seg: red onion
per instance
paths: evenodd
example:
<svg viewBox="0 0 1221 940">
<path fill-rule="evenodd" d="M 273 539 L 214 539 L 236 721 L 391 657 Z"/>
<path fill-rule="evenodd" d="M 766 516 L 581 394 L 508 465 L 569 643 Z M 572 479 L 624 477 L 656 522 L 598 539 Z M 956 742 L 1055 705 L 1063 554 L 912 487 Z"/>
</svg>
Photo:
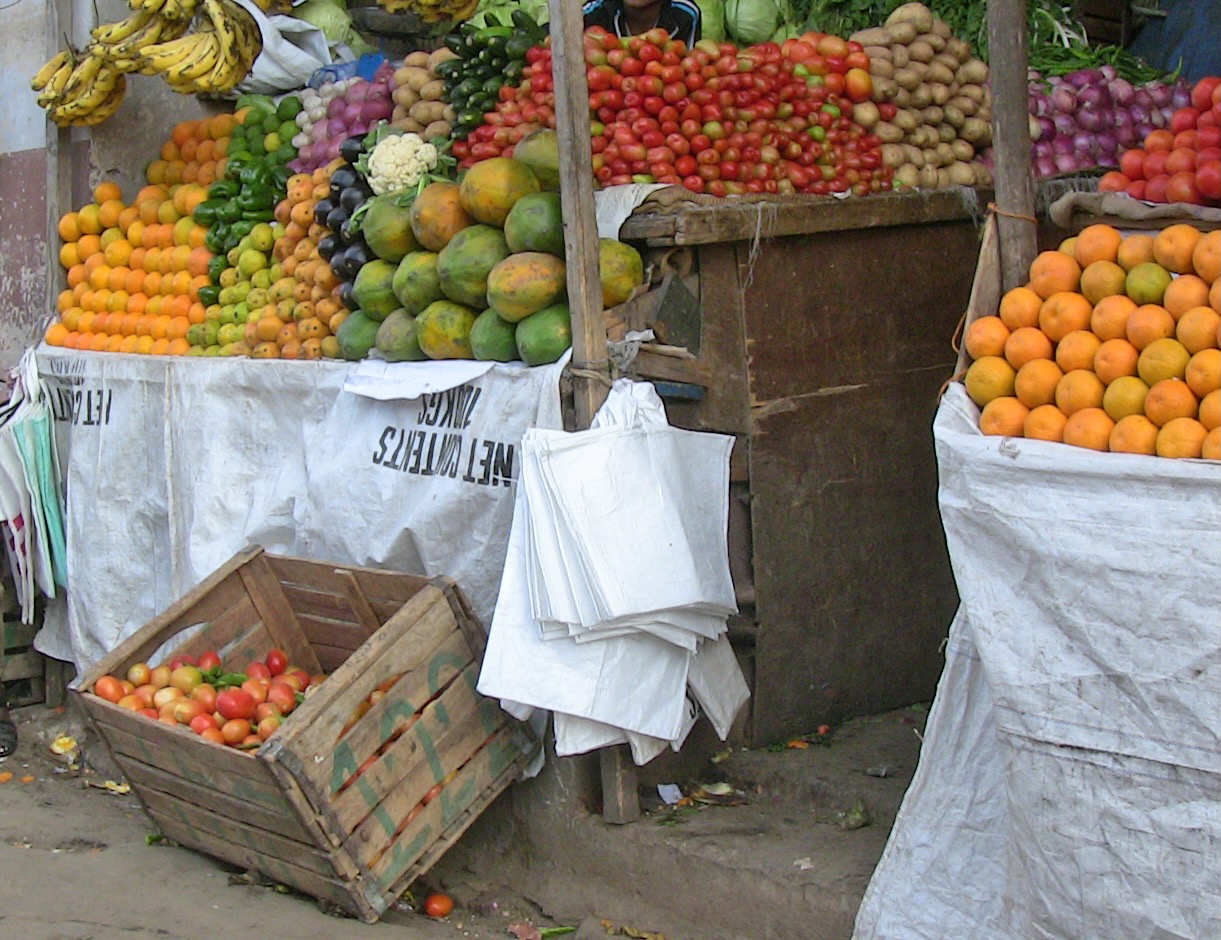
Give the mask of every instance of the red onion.
<svg viewBox="0 0 1221 940">
<path fill-rule="evenodd" d="M 1076 115 L 1078 127 L 1086 131 L 1092 132 L 1096 132 L 1101 130 L 1109 124 L 1108 119 L 1111 113 L 1098 110 L 1091 110 L 1081 109 Z"/>
<path fill-rule="evenodd" d="M 1083 69 L 1072 72 L 1065 76 L 1065 81 L 1074 88 L 1083 88 L 1097 81 L 1099 77 L 1097 72 L 1091 69 Z"/>
<path fill-rule="evenodd" d="M 338 136 L 344 135 L 351 122 L 344 117 L 332 117 L 326 124 L 326 131 L 325 138 L 332 138 Z"/>
<path fill-rule="evenodd" d="M 1051 99 L 1054 110 L 1066 115 L 1073 113 L 1077 107 L 1077 97 L 1069 87 L 1061 85 L 1052 92 Z"/>
<path fill-rule="evenodd" d="M 365 82 L 360 82 L 347 90 L 343 96 L 346 103 L 350 105 L 363 103 L 368 94 L 369 83 Z"/>
<path fill-rule="evenodd" d="M 371 98 L 366 100 L 360 109 L 359 118 L 369 124 L 391 117 L 393 106 L 389 100 Z"/>
<path fill-rule="evenodd" d="M 1156 106 L 1149 86 L 1145 85 L 1134 89 L 1133 105 L 1142 109 L 1147 112 L 1151 110 Z"/>
<path fill-rule="evenodd" d="M 1111 131 L 1105 129 L 1097 133 L 1096 138 L 1096 143 L 1099 153 L 1100 158 L 1105 158 L 1109 163 L 1113 163 L 1117 152 L 1119 148 L 1119 144 L 1117 135 Z"/>
<path fill-rule="evenodd" d="M 1060 154 L 1055 159 L 1056 170 L 1060 173 L 1070 173 L 1077 172 L 1080 168 L 1080 163 L 1076 155 L 1070 154 Z"/>
<path fill-rule="evenodd" d="M 1191 96 L 1190 89 L 1181 83 L 1176 83 L 1172 92 L 1169 105 L 1174 111 L 1191 105 Z"/>
<path fill-rule="evenodd" d="M 1153 106 L 1159 108 L 1166 107 L 1170 102 L 1172 94 L 1172 89 L 1168 86 L 1159 82 L 1150 82 L 1145 87 L 1148 91 Z"/>
<path fill-rule="evenodd" d="M 1135 93 L 1135 90 L 1131 83 L 1122 78 L 1116 78 L 1108 83 L 1108 89 L 1112 99 L 1115 104 L 1121 106 L 1127 106 L 1132 105 Z"/>
<path fill-rule="evenodd" d="M 1116 79 L 1117 73 L 1114 67 L 1108 64 L 1099 67 L 1098 71 L 1103 80 L 1109 83 Z"/>
<path fill-rule="evenodd" d="M 1105 85 L 1098 84 L 1089 86 L 1081 90 L 1078 97 L 1079 109 L 1090 109 L 1094 110 L 1109 109 L 1112 104 L 1112 99 Z"/>
<path fill-rule="evenodd" d="M 1038 121 L 1040 129 L 1040 134 L 1037 139 L 1050 141 L 1055 135 L 1057 131 L 1054 121 L 1049 117 L 1040 117 Z"/>
<path fill-rule="evenodd" d="M 1123 149 L 1130 149 L 1138 144 L 1140 139 L 1137 134 L 1136 126 L 1131 124 L 1120 126 L 1117 125 L 1114 130 L 1114 134 L 1119 145 Z"/>
<path fill-rule="evenodd" d="M 1046 160 L 1051 161 L 1054 157 L 1054 150 L 1052 141 L 1049 139 L 1035 141 L 1032 146 L 1032 153 L 1036 161 Z"/>
<path fill-rule="evenodd" d="M 1054 176 L 1057 172 L 1057 166 L 1054 158 L 1049 156 L 1037 158 L 1035 162 L 1036 176 L 1042 178 Z"/>
<path fill-rule="evenodd" d="M 369 123 L 363 120 L 358 120 L 349 126 L 347 136 L 362 135 L 368 132 L 369 127 Z M 341 138 L 336 145 L 336 154 L 338 154 L 338 144 L 343 143 Z"/>
<path fill-rule="evenodd" d="M 1095 156 L 1098 149 L 1095 136 L 1091 133 L 1086 131 L 1078 131 L 1071 139 L 1073 151 L 1080 157 L 1087 155 Z"/>
<path fill-rule="evenodd" d="M 1074 153 L 1075 147 L 1072 134 L 1065 134 L 1054 138 L 1052 142 L 1053 150 L 1056 156 L 1068 155 Z"/>
<path fill-rule="evenodd" d="M 345 103 L 342 97 L 337 96 L 328 102 L 326 116 L 330 118 L 338 117 L 342 114 Z"/>
<path fill-rule="evenodd" d="M 1055 114 L 1052 118 L 1055 130 L 1058 135 L 1070 135 L 1076 131 L 1076 124 L 1071 114 L 1061 112 Z"/>
</svg>

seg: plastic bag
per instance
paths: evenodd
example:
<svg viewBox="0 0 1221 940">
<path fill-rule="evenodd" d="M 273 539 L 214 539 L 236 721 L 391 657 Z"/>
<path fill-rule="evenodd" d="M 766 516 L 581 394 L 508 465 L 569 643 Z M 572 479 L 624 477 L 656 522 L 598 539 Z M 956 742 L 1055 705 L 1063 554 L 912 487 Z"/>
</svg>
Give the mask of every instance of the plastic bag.
<svg viewBox="0 0 1221 940">
<path fill-rule="evenodd" d="M 238 92 L 271 95 L 304 87 L 317 69 L 331 64 L 332 56 L 327 38 L 323 30 L 293 16 L 282 15 L 266 16 L 252 0 L 236 0 L 255 20 L 262 35 L 263 48 L 249 74 L 237 87 Z"/>
</svg>

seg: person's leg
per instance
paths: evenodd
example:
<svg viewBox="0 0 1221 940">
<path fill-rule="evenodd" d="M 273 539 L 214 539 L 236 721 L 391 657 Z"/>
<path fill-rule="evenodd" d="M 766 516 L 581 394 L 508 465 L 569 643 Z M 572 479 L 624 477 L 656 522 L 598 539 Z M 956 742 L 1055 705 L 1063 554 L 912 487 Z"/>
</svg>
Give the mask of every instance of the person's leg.
<svg viewBox="0 0 1221 940">
<path fill-rule="evenodd" d="M 8 703 L 3 684 L 0 682 L 0 758 L 7 757 L 15 751 L 18 743 L 18 736 L 16 727 L 8 711 Z"/>
</svg>

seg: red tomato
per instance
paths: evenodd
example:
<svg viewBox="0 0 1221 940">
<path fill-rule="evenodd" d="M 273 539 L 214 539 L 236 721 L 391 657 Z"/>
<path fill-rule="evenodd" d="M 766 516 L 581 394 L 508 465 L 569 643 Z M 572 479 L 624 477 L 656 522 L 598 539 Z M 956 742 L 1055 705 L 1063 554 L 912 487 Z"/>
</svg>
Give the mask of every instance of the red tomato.
<svg viewBox="0 0 1221 940">
<path fill-rule="evenodd" d="M 204 705 L 206 711 L 211 712 L 215 710 L 216 697 L 217 693 L 215 687 L 209 683 L 201 683 L 190 690 L 188 694 L 189 698 L 199 701 Z"/>
<path fill-rule="evenodd" d="M 172 715 L 175 721 L 180 724 L 190 724 L 196 717 L 209 718 L 207 710 L 202 702 L 188 698 L 183 698 L 171 703 Z"/>
<path fill-rule="evenodd" d="M 1196 164 L 1196 153 L 1194 149 L 1178 148 L 1170 152 L 1165 164 L 1165 171 L 1170 175 L 1186 171 L 1194 171 Z"/>
<path fill-rule="evenodd" d="M 1221 85 L 1221 77 L 1213 76 L 1207 76 L 1196 82 L 1191 91 L 1191 103 L 1193 107 L 1202 112 L 1207 110 L 1211 104 L 1217 101 L 1217 90 Z"/>
<path fill-rule="evenodd" d="M 1177 134 L 1185 130 L 1195 128 L 1201 111 L 1193 107 L 1186 107 L 1178 109 L 1172 114 L 1169 127 L 1172 134 Z"/>
<path fill-rule="evenodd" d="M 217 694 L 216 705 L 217 711 L 226 719 L 248 719 L 253 717 L 256 705 L 254 698 L 247 692 L 241 689 L 233 688 L 227 688 Z"/>
<path fill-rule="evenodd" d="M 93 690 L 95 694 L 112 703 L 118 703 L 124 696 L 123 687 L 119 679 L 111 675 L 105 675 L 96 680 Z"/>
<path fill-rule="evenodd" d="M 1098 184 L 1098 190 L 1101 192 L 1125 192 L 1131 181 L 1130 179 L 1121 172 L 1117 171 L 1109 171 L 1100 178 Z"/>
<path fill-rule="evenodd" d="M 1164 173 L 1148 179 L 1143 198 L 1150 202 L 1161 203 L 1167 202 L 1167 190 L 1170 177 Z"/>
<path fill-rule="evenodd" d="M 427 916 L 434 918 L 442 918 L 447 916 L 453 911 L 454 905 L 452 898 L 444 894 L 437 893 L 427 896 L 424 902 L 424 911 Z"/>
<path fill-rule="evenodd" d="M 288 664 L 287 656 L 283 651 L 277 648 L 274 648 L 267 653 L 265 658 L 265 662 L 272 677 L 278 676 L 284 672 Z"/>
<path fill-rule="evenodd" d="M 270 683 L 270 680 L 249 678 L 241 684 L 241 689 L 251 696 L 257 706 L 266 700 Z"/>
<path fill-rule="evenodd" d="M 1197 128 L 1195 146 L 1199 150 L 1221 146 L 1221 128 L 1213 126 L 1206 126 Z"/>
<path fill-rule="evenodd" d="M 261 741 L 265 741 L 277 731 L 281 724 L 281 718 L 276 715 L 268 715 L 259 721 L 257 725 L 256 732 Z"/>
<path fill-rule="evenodd" d="M 200 714 L 190 721 L 189 726 L 195 733 L 201 735 L 208 729 L 218 729 L 216 722 L 211 714 Z"/>
<path fill-rule="evenodd" d="M 283 715 L 288 715 L 296 706 L 296 690 L 289 684 L 279 681 L 275 681 L 268 688 L 266 694 L 266 702 L 278 707 Z"/>
<path fill-rule="evenodd" d="M 1149 152 L 1158 151 L 1169 151 L 1173 144 L 1173 134 L 1168 129 L 1160 128 L 1147 133 L 1144 143 L 1144 149 Z"/>
<path fill-rule="evenodd" d="M 270 680 L 271 676 L 271 672 L 268 666 L 264 662 L 253 661 L 246 666 L 244 672 L 248 679 L 261 679 Z"/>
<path fill-rule="evenodd" d="M 1121 153 L 1119 163 L 1120 171 L 1127 177 L 1132 180 L 1145 178 L 1144 165 L 1146 154 L 1145 150 L 1141 148 L 1135 148 Z"/>
<path fill-rule="evenodd" d="M 869 100 L 873 93 L 873 82 L 870 74 L 865 68 L 849 68 L 844 79 L 844 91 L 851 102 L 859 103 Z"/>
<path fill-rule="evenodd" d="M 1145 157 L 1144 168 L 1144 176 L 1148 181 L 1159 175 L 1166 175 L 1166 164 L 1170 154 L 1169 149 L 1159 149 L 1155 150 L 1150 150 Z"/>
<path fill-rule="evenodd" d="M 252 733 L 252 726 L 247 717 L 235 717 L 225 721 L 220 730 L 225 743 L 231 745 L 241 744 L 247 736 Z"/>
<path fill-rule="evenodd" d="M 1195 181 L 1197 189 L 1202 196 L 1215 202 L 1221 199 L 1221 164 L 1214 159 L 1199 165 L 1196 170 Z"/>
<path fill-rule="evenodd" d="M 213 670 L 221 665 L 221 659 L 219 655 L 216 651 L 209 650 L 200 654 L 197 665 L 202 671 L 207 672 Z"/>
<path fill-rule="evenodd" d="M 1171 203 L 1200 204 L 1201 200 L 1196 184 L 1196 179 L 1194 171 L 1183 171 L 1171 174 L 1166 185 L 1166 201 Z"/>
</svg>

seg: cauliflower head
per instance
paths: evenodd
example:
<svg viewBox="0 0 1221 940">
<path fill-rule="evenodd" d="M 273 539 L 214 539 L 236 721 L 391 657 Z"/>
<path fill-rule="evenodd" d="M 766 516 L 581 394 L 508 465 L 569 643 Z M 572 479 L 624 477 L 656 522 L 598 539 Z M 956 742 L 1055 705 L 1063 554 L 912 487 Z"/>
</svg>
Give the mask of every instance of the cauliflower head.
<svg viewBox="0 0 1221 940">
<path fill-rule="evenodd" d="M 368 158 L 368 181 L 374 193 L 378 195 L 400 191 L 416 185 L 423 177 L 437 166 L 439 154 L 435 146 L 412 132 L 387 137 L 376 144 Z"/>
</svg>

